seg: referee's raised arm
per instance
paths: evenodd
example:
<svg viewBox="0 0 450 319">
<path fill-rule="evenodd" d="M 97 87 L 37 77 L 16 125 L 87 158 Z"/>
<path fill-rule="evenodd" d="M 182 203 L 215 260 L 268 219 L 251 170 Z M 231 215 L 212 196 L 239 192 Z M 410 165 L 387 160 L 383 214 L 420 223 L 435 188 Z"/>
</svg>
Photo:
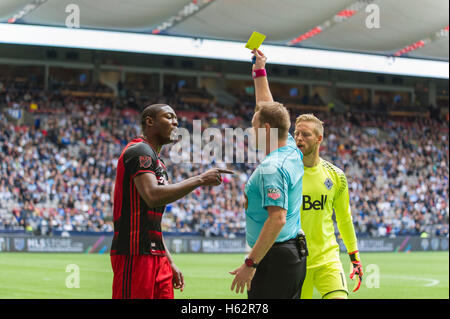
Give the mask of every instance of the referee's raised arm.
<svg viewBox="0 0 450 319">
<path fill-rule="evenodd" d="M 256 103 L 257 106 L 259 102 L 272 102 L 274 101 L 270 90 L 268 81 L 267 77 L 267 73 L 265 69 L 265 65 L 268 58 L 259 50 L 255 49 L 252 52 L 255 58 L 255 62 L 252 67 L 252 76 L 254 80 L 255 93 Z"/>
</svg>

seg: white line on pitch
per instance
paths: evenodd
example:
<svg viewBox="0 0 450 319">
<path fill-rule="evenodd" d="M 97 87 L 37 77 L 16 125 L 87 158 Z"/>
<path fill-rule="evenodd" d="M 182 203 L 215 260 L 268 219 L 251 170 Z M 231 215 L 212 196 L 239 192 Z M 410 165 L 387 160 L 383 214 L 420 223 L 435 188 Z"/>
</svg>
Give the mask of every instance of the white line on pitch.
<svg viewBox="0 0 450 319">
<path fill-rule="evenodd" d="M 439 284 L 440 282 L 440 281 L 435 279 L 429 278 L 410 277 L 406 276 L 387 275 L 382 275 L 382 277 L 397 278 L 397 279 L 412 280 L 428 281 L 428 283 L 423 286 L 427 287 L 431 287 Z"/>
</svg>

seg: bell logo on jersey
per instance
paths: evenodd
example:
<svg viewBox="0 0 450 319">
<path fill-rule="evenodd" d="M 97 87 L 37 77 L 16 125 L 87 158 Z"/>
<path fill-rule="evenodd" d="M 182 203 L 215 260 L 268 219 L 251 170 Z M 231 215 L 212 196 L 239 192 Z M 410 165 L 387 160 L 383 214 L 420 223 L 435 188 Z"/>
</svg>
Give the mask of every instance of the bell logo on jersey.
<svg viewBox="0 0 450 319">
<path fill-rule="evenodd" d="M 325 204 L 327 200 L 327 195 L 321 195 L 321 198 L 322 199 L 311 202 L 311 196 L 305 195 L 303 195 L 302 206 L 302 210 L 305 211 L 313 209 L 316 210 L 324 210 Z"/>
</svg>

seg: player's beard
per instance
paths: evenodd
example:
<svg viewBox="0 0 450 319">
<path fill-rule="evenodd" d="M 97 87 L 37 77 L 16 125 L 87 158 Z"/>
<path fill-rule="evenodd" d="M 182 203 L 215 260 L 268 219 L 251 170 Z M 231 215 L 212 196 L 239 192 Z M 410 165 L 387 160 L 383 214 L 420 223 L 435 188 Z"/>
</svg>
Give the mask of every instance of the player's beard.
<svg viewBox="0 0 450 319">
<path fill-rule="evenodd" d="M 304 157 L 313 154 L 317 151 L 318 145 L 317 143 L 316 145 L 314 145 L 310 147 L 303 150 L 302 153 Z"/>
</svg>

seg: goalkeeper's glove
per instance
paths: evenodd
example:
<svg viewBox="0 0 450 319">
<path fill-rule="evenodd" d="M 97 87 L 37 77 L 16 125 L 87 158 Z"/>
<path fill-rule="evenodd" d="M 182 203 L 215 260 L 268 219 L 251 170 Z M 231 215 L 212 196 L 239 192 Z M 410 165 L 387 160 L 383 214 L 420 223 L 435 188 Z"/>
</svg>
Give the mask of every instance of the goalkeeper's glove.
<svg viewBox="0 0 450 319">
<path fill-rule="evenodd" d="M 360 287 L 362 281 L 363 273 L 362 263 L 361 263 L 358 250 L 355 251 L 350 253 L 349 252 L 349 256 L 353 267 L 353 271 L 350 275 L 350 279 L 354 280 L 355 275 L 359 276 L 355 279 L 357 279 L 353 288 L 353 292 L 356 292 Z"/>
</svg>

